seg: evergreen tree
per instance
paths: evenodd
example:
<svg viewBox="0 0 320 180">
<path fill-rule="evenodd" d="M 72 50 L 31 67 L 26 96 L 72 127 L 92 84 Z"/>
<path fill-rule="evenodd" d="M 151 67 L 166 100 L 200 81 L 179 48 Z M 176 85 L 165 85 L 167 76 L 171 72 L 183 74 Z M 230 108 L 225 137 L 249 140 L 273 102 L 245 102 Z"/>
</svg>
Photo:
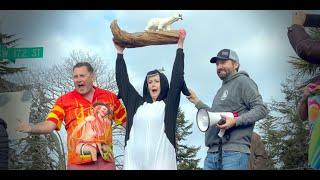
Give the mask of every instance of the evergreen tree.
<svg viewBox="0 0 320 180">
<path fill-rule="evenodd" d="M 15 38 L 15 37 L 14 33 L 13 35 L 5 34 L 0 32 L 0 53 L 1 57 L 4 52 L 3 53 L 3 48 L 12 48 L 16 46 L 19 39 L 21 38 Z M 14 73 L 20 72 L 26 70 L 25 67 L 17 67 L 19 68 L 13 67 L 8 67 L 9 61 L 6 60 L 2 58 L 1 60 L 0 58 L 0 81 L 2 80 L 1 77 L 1 75 L 13 74 Z"/>
<path fill-rule="evenodd" d="M 304 87 L 309 83 L 320 79 L 320 65 L 308 63 L 308 62 L 298 57 L 294 57 L 290 56 L 291 60 L 287 61 L 292 65 L 293 69 L 292 75 L 282 84 L 282 92 L 285 96 L 285 101 L 279 101 L 281 102 L 273 101 L 269 105 L 269 109 L 273 115 L 268 117 L 267 120 L 259 124 L 259 128 L 262 129 L 263 133 L 262 137 L 265 143 L 270 159 L 271 159 L 269 163 L 274 167 L 280 169 L 303 169 L 308 168 L 307 162 L 308 140 L 308 122 L 299 119 L 297 106 L 302 96 Z M 310 35 L 315 39 L 320 39 L 320 33 L 319 29 L 309 28 Z"/>
<path fill-rule="evenodd" d="M 190 170 L 199 169 L 198 164 L 200 160 L 196 158 L 197 152 L 199 151 L 200 147 L 191 146 L 187 146 L 189 145 L 182 143 L 187 139 L 185 138 L 193 132 L 189 130 L 191 129 L 193 124 L 186 121 L 185 118 L 184 112 L 179 108 L 178 112 L 177 121 L 177 131 L 176 135 L 177 143 L 177 162 L 178 170 Z"/>
<path fill-rule="evenodd" d="M 31 135 L 21 139 L 9 139 L 9 149 L 8 153 L 9 159 L 8 158 L 9 163 L 8 165 L 9 169 L 64 169 L 55 167 L 60 164 L 53 165 L 56 161 L 60 162 L 59 161 L 61 157 L 60 153 L 51 153 L 47 151 L 47 147 L 51 150 L 55 148 L 59 152 L 61 147 L 59 145 L 59 141 L 57 141 L 57 137 L 54 133 L 45 138 L 44 136 L 33 136 Z M 0 60 L 0 92 L 14 92 L 24 90 L 30 90 L 32 85 L 28 84 L 23 85 L 14 81 L 7 80 L 14 75 L 16 75 L 26 70 L 26 67 L 9 67 L 9 61 L 2 58 Z M 20 38 L 15 38 L 15 35 L 0 33 L 0 55 L 3 56 L 5 48 L 12 48 L 17 46 L 17 43 Z M 38 100 L 38 97 L 33 97 L 33 107 L 34 109 L 36 104 L 40 109 L 37 109 L 31 112 L 31 121 L 34 122 L 38 121 L 43 116 L 38 116 L 41 108 L 36 102 Z M 60 155 L 60 157 L 53 159 L 53 154 Z M 48 162 L 40 161 L 42 160 L 46 160 Z M 52 139 L 49 141 L 45 140 L 47 139 Z"/>
</svg>

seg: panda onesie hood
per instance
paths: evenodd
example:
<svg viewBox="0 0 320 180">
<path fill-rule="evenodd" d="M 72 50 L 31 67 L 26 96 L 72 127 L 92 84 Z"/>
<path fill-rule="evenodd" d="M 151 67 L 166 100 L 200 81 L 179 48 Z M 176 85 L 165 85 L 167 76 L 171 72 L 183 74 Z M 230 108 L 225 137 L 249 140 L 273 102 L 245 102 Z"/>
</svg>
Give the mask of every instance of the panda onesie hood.
<svg viewBox="0 0 320 180">
<path fill-rule="evenodd" d="M 118 97 L 122 99 L 127 111 L 127 122 L 125 142 L 124 169 L 133 170 L 147 170 L 160 169 L 175 170 L 177 169 L 176 158 L 176 123 L 181 91 L 186 95 L 190 94 L 187 89 L 184 79 L 184 56 L 183 49 L 178 48 L 176 52 L 176 56 L 172 72 L 170 87 L 167 79 L 165 75 L 157 70 L 151 71 L 148 73 L 145 79 L 143 87 L 143 96 L 142 98 L 129 81 L 126 65 L 122 54 L 117 54 L 116 67 L 116 78 L 119 91 Z M 153 102 L 147 86 L 147 76 L 154 74 L 159 74 L 160 78 L 160 86 L 161 90 L 157 100 Z"/>
</svg>

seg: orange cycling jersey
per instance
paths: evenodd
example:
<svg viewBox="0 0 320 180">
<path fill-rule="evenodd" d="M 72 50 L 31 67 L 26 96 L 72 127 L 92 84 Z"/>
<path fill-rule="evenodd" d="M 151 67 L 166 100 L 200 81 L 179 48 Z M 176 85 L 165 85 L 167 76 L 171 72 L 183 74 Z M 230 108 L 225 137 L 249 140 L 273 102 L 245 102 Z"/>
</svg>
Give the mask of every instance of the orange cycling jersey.
<svg viewBox="0 0 320 180">
<path fill-rule="evenodd" d="M 112 139 L 112 126 L 113 122 L 117 125 L 121 125 L 126 122 L 126 112 L 124 106 L 121 104 L 116 95 L 109 91 L 94 87 L 95 90 L 92 102 L 90 102 L 82 96 L 75 90 L 72 91 L 58 98 L 47 117 L 47 120 L 54 122 L 57 126 L 56 130 L 59 130 L 63 121 L 65 122 L 65 127 L 67 131 L 68 153 L 68 164 L 81 164 L 93 161 L 92 160 L 92 154 L 83 154 L 77 150 L 79 146 L 82 151 L 82 146 L 85 144 L 94 145 L 99 151 L 104 160 L 110 162 L 114 162 L 113 156 Z"/>
</svg>

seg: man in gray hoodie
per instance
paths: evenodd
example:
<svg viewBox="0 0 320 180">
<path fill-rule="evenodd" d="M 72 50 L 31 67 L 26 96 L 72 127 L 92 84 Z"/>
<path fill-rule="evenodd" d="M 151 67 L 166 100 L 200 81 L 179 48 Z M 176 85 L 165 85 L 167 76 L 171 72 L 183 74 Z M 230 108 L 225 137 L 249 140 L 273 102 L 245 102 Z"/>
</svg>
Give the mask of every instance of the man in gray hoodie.
<svg viewBox="0 0 320 180">
<path fill-rule="evenodd" d="M 223 49 L 218 53 L 217 57 L 213 57 L 210 61 L 212 63 L 216 63 L 217 70 L 217 74 L 222 81 L 222 85 L 214 98 L 211 109 L 200 100 L 192 90 L 189 90 L 191 95 L 187 97 L 190 102 L 194 103 L 197 109 L 205 109 L 211 112 L 230 112 L 238 114 L 238 117 L 231 118 L 223 116 L 227 121 L 222 125 L 211 126 L 206 132 L 205 137 L 205 144 L 208 148 L 207 155 L 204 164 L 204 170 L 229 169 L 241 169 L 246 170 L 249 166 L 249 161 L 251 137 L 255 122 L 266 117 L 267 113 L 267 109 L 263 103 L 262 98 L 259 92 L 256 84 L 245 71 L 237 72 L 240 66 L 238 57 L 236 53 L 229 49 Z M 221 139 L 218 135 L 220 129 L 225 129 L 225 134 Z"/>
</svg>

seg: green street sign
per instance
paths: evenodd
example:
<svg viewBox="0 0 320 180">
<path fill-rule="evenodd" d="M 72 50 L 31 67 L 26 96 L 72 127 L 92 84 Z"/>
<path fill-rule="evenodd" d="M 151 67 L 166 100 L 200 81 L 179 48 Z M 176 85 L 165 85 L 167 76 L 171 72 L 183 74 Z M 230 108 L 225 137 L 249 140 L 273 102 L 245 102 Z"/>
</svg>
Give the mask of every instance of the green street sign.
<svg viewBox="0 0 320 180">
<path fill-rule="evenodd" d="M 43 47 L 24 48 L 7 48 L 3 46 L 0 45 L 0 60 L 5 59 L 7 59 L 12 62 L 15 62 L 15 59 L 35 58 L 42 58 L 43 56 Z"/>
</svg>

